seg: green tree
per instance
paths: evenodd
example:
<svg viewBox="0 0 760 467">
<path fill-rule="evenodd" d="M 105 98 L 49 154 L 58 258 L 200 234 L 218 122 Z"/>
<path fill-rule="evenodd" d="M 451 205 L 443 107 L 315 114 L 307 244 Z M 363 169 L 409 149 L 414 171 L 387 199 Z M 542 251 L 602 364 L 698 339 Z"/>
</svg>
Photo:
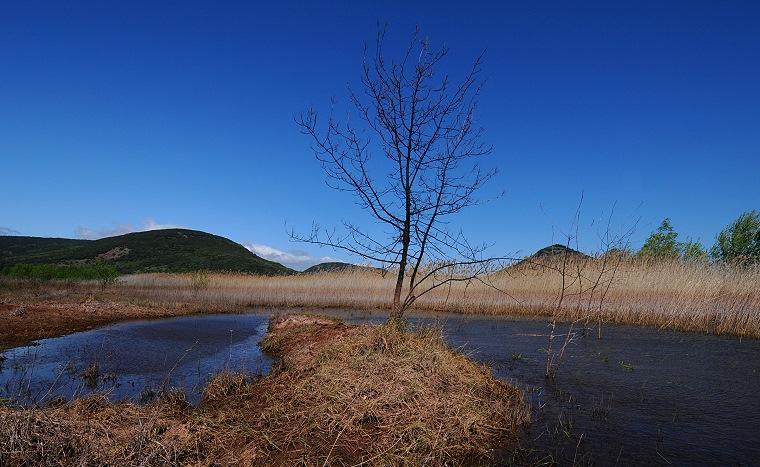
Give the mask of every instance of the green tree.
<svg viewBox="0 0 760 467">
<path fill-rule="evenodd" d="M 758 262 L 760 258 L 760 215 L 755 210 L 740 215 L 739 218 L 730 224 L 716 236 L 716 242 L 711 249 L 711 255 L 717 260 L 729 262 L 738 261 L 752 263 Z"/>
<path fill-rule="evenodd" d="M 103 288 L 115 284 L 118 278 L 119 274 L 113 266 L 103 262 L 99 262 L 90 267 L 89 275 L 98 280 Z"/>
<path fill-rule="evenodd" d="M 670 218 L 665 218 L 657 230 L 651 233 L 638 253 L 641 256 L 645 256 L 660 259 L 676 259 L 681 257 L 682 246 L 677 240 L 678 235 L 672 227 Z"/>
<path fill-rule="evenodd" d="M 691 261 L 695 261 L 700 260 L 706 257 L 707 253 L 706 249 L 699 240 L 694 241 L 687 237 L 687 241 L 681 244 L 681 255 L 684 260 Z"/>
</svg>

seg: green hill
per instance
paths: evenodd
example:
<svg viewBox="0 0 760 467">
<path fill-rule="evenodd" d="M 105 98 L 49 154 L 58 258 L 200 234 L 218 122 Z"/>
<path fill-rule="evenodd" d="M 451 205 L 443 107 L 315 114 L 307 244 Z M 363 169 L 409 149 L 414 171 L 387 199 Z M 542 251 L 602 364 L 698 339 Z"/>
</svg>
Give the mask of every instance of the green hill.
<svg viewBox="0 0 760 467">
<path fill-rule="evenodd" d="M 521 260 L 510 266 L 506 269 L 512 269 L 527 268 L 531 269 L 557 261 L 562 261 L 566 256 L 568 260 L 581 260 L 590 259 L 591 257 L 581 252 L 560 244 L 555 244 L 543 248 L 531 255 Z"/>
<path fill-rule="evenodd" d="M 64 264 L 90 263 L 104 261 L 113 266 L 121 274 L 152 272 L 189 272 L 203 269 L 213 271 L 232 271 L 271 275 L 291 274 L 295 272 L 280 264 L 260 258 L 241 245 L 225 238 L 203 232 L 184 229 L 165 229 L 133 233 L 96 240 L 87 240 L 10 236 L 0 236 L 0 268 L 19 263 L 43 264 L 47 263 Z"/>
<path fill-rule="evenodd" d="M 565 246 L 561 244 L 555 244 L 539 250 L 530 257 L 535 259 L 540 258 L 556 258 L 554 257 L 562 258 L 565 254 L 569 257 L 583 259 L 587 259 L 591 257 L 581 252 Z"/>
</svg>

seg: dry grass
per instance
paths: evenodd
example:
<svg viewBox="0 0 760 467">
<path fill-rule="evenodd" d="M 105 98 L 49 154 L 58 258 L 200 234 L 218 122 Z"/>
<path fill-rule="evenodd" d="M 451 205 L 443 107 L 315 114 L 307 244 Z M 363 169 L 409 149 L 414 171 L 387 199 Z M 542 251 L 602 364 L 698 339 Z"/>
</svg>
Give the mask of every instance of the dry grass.
<svg viewBox="0 0 760 467">
<path fill-rule="evenodd" d="M 543 269 L 525 269 L 497 279 L 504 288 L 521 303 L 521 308 L 525 314 L 554 314 L 567 321 L 582 318 L 590 312 L 595 320 L 599 314 L 604 322 L 653 326 L 687 331 L 737 335 L 760 338 L 760 268 L 749 269 L 699 263 L 625 261 L 620 264 L 607 295 L 600 302 L 600 287 L 595 292 L 595 296 L 591 297 L 590 287 L 599 274 L 599 262 L 592 260 L 578 266 L 574 264 L 569 265 L 568 271 L 571 281 L 583 276 L 582 282 L 576 281 L 569 286 L 562 309 L 555 310 L 561 287 L 561 274 Z"/>
<path fill-rule="evenodd" d="M 384 308 L 388 306 L 393 278 L 373 272 L 347 271 L 304 275 L 286 276 L 265 276 L 211 273 L 207 285 L 201 288 L 193 287 L 191 275 L 157 274 L 130 276 L 121 279 L 122 287 L 126 287 L 137 296 L 173 303 L 182 302 L 204 303 L 210 306 L 225 306 L 274 307 L 279 308 L 300 307 Z"/>
<path fill-rule="evenodd" d="M 192 427 L 187 406 L 176 405 L 172 400 L 162 400 L 150 406 L 139 406 L 125 403 L 113 404 L 103 395 L 87 397 L 51 407 L 22 410 L 0 407 L 0 465 L 6 466 L 101 465 L 175 465 L 194 458 L 200 438 Z"/>
<path fill-rule="evenodd" d="M 489 369 L 476 364 L 445 346 L 439 332 L 428 329 L 409 333 L 393 325 L 343 328 L 339 325 L 324 324 L 336 336 L 323 344 L 315 343 L 309 334 L 325 332 L 310 326 L 289 327 L 288 316 L 273 320 L 271 326 L 294 330 L 297 336 L 288 336 L 283 359 L 280 376 L 268 393 L 285 403 L 266 404 L 262 417 L 269 419 L 267 426 L 291 426 L 297 420 L 284 445 L 272 446 L 275 450 L 302 452 L 308 458 L 332 460 L 339 465 L 370 461 L 374 465 L 420 465 L 469 464 L 487 460 L 491 448 L 515 445 L 518 425 L 528 421 L 522 399 L 522 392 L 493 377 Z M 259 435 L 270 439 L 278 434 L 265 431 Z"/>
<path fill-rule="evenodd" d="M 419 298 L 415 303 L 414 309 L 475 314 L 544 316 L 566 321 L 588 318 L 592 321 L 644 325 L 695 332 L 727 334 L 760 338 L 760 267 L 744 268 L 697 263 L 663 262 L 646 263 L 629 260 L 622 262 L 612 279 L 609 268 L 602 274 L 599 259 L 567 264 L 567 288 L 561 308 L 557 307 L 562 287 L 561 263 L 516 267 L 492 275 L 484 280 L 454 283 Z M 0 333 L 0 349 L 25 344 L 32 340 L 84 330 L 122 320 L 216 312 L 239 312 L 249 308 L 336 308 L 351 310 L 390 308 L 395 278 L 374 271 L 351 271 L 280 277 L 271 277 L 236 274 L 209 274 L 200 287 L 194 275 L 148 274 L 122 277 L 119 284 L 103 289 L 96 285 L 64 284 L 27 285 L 21 284 L 0 284 L 0 313 L 6 330 Z M 613 282 L 603 301 L 601 293 L 611 278 Z M 595 281 L 602 286 L 590 292 Z"/>
<path fill-rule="evenodd" d="M 571 321 L 589 315 L 594 322 L 600 317 L 605 322 L 645 325 L 689 331 L 760 337 L 760 268 L 737 268 L 699 263 L 665 262 L 646 263 L 628 260 L 620 264 L 613 278 L 608 270 L 602 274 L 599 260 L 567 264 L 566 275 L 569 284 L 561 309 L 556 309 L 562 287 L 561 264 L 521 267 L 498 273 L 481 281 L 457 283 L 439 289 L 418 299 L 414 309 L 480 314 L 505 314 L 529 316 L 554 316 L 561 320 Z M 144 275 L 125 278 L 119 288 L 124 294 L 177 307 L 177 303 L 188 303 L 210 310 L 238 310 L 245 307 L 300 307 L 362 309 L 383 309 L 389 306 L 395 279 L 368 270 L 283 277 L 266 277 L 229 274 L 211 274 L 206 288 L 192 288 L 188 275 Z M 614 281 L 602 301 L 601 293 L 610 278 Z M 596 281 L 600 286 L 591 294 L 591 287 Z"/>
<path fill-rule="evenodd" d="M 52 407 L 21 410 L 0 407 L 0 465 L 423 465 L 471 465 L 486 462 L 495 448 L 515 446 L 518 426 L 528 422 L 522 392 L 495 378 L 490 371 L 444 346 L 439 332 L 428 330 L 407 332 L 394 325 L 349 327 L 330 319 L 286 316 L 272 321 L 269 345 L 283 355 L 273 374 L 253 384 L 240 375 L 222 374 L 208 385 L 201 407 L 189 407 L 180 396 L 168 396 L 148 406 L 109 403 L 104 397 L 90 397 Z"/>
</svg>

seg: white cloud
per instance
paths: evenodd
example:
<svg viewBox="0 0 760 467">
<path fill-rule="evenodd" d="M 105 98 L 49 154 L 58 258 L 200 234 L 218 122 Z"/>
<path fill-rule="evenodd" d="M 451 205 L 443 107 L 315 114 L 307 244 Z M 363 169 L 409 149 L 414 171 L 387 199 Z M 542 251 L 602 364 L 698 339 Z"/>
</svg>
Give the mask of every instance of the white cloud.
<svg viewBox="0 0 760 467">
<path fill-rule="evenodd" d="M 341 260 L 327 256 L 317 257 L 310 255 L 307 252 L 296 250 L 289 252 L 285 252 L 269 246 L 257 244 L 250 242 L 242 242 L 241 244 L 259 257 L 282 264 L 293 269 L 301 271 L 309 267 L 320 263 L 329 262 L 336 262 Z"/>
<path fill-rule="evenodd" d="M 109 229 L 97 230 L 79 226 L 75 229 L 75 233 L 78 238 L 93 240 L 102 238 L 116 236 L 136 232 L 175 228 L 187 228 L 183 226 L 174 224 L 160 224 L 151 219 L 147 219 L 140 228 L 133 225 L 125 224 L 114 222 L 114 227 Z"/>
</svg>

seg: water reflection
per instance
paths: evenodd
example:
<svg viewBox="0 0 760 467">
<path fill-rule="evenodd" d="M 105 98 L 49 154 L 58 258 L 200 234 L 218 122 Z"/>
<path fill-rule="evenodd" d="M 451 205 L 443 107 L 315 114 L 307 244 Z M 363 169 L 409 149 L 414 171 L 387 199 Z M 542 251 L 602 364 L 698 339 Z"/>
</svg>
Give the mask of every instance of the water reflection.
<svg viewBox="0 0 760 467">
<path fill-rule="evenodd" d="M 544 377 L 546 366 L 547 324 L 539 321 L 512 321 L 496 318 L 448 318 L 444 331 L 451 345 L 461 346 L 476 359 L 491 365 L 498 377 L 514 381 L 529 391 L 533 405 L 534 425 L 526 436 L 526 447 L 535 446 L 541 452 L 552 451 L 552 456 L 562 463 L 616 465 L 696 465 L 755 464 L 760 458 L 760 405 L 756 402 L 760 387 L 760 341 L 663 331 L 631 326 L 605 326 L 603 340 L 595 339 L 595 334 L 575 340 L 568 349 L 556 379 L 548 382 Z"/>
<path fill-rule="evenodd" d="M 109 393 L 115 399 L 146 400 L 167 388 L 183 388 L 191 402 L 199 402 L 203 388 L 211 376 L 223 370 L 243 371 L 255 375 L 268 372 L 271 365 L 270 358 L 262 354 L 257 344 L 266 332 L 268 315 L 237 315 L 182 317 L 156 321 L 130 322 L 92 331 L 74 334 L 58 338 L 41 340 L 38 345 L 6 351 L 0 374 L 0 398 L 11 399 L 25 403 L 42 403 L 54 397 L 69 397 L 88 393 L 95 389 Z"/>
</svg>

